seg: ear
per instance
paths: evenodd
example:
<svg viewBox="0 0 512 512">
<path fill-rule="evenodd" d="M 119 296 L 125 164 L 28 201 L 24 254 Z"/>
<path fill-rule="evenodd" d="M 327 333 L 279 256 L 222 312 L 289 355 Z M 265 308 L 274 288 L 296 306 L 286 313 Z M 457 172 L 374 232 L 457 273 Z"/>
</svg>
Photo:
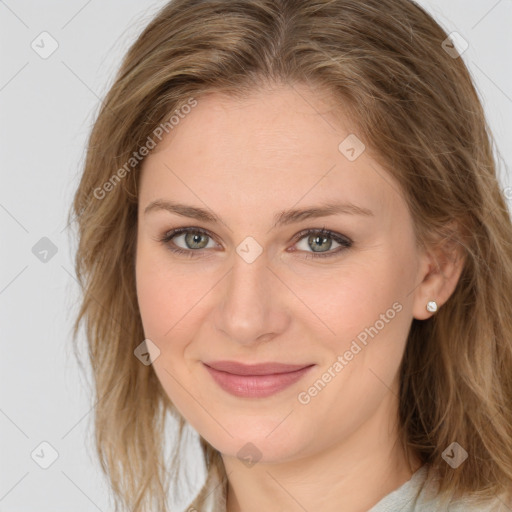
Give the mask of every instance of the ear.
<svg viewBox="0 0 512 512">
<path fill-rule="evenodd" d="M 413 317 L 419 320 L 427 319 L 435 314 L 428 311 L 425 307 L 429 301 L 435 300 L 439 309 L 449 298 L 455 289 L 463 269 L 465 260 L 465 252 L 463 246 L 452 237 L 448 237 L 436 242 L 421 254 L 417 280 L 421 284 L 414 290 Z"/>
</svg>

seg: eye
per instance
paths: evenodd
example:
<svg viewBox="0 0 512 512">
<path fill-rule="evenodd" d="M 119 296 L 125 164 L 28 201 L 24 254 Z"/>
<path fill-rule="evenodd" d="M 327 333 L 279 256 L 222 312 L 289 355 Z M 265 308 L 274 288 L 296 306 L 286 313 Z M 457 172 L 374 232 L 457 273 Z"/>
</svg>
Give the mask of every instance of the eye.
<svg viewBox="0 0 512 512">
<path fill-rule="evenodd" d="M 307 258 L 330 257 L 335 256 L 346 249 L 351 248 L 353 241 L 346 236 L 324 229 L 311 229 L 305 230 L 297 234 L 295 239 L 300 243 L 295 245 L 301 250 L 309 253 L 308 249 L 312 249 L 312 253 L 303 257 Z M 337 250 L 332 251 L 333 242 L 339 246 L 334 248 Z M 302 247 L 298 246 L 302 243 Z"/>
<path fill-rule="evenodd" d="M 311 229 L 303 230 L 294 237 L 295 245 L 299 242 L 303 245 L 298 248 L 300 252 L 311 253 L 304 258 L 332 257 L 336 255 L 352 246 L 353 242 L 346 236 L 324 229 Z M 172 252 L 190 257 L 194 257 L 199 256 L 193 253 L 200 253 L 202 249 L 214 248 L 216 244 L 210 234 L 201 228 L 191 227 L 172 229 L 157 240 L 168 246 Z M 333 242 L 339 246 L 332 250 Z M 181 239 L 182 247 L 175 241 Z M 292 249 L 294 253 L 297 249 Z"/>
<path fill-rule="evenodd" d="M 208 248 L 212 248 L 212 246 L 208 247 L 208 243 L 212 242 L 214 247 L 213 239 L 207 232 L 200 228 L 189 227 L 185 228 L 178 228 L 166 233 L 159 241 L 169 246 L 169 249 L 173 252 L 186 255 L 192 257 L 196 255 L 192 254 L 198 250 Z M 184 248 L 175 242 L 181 238 Z"/>
</svg>

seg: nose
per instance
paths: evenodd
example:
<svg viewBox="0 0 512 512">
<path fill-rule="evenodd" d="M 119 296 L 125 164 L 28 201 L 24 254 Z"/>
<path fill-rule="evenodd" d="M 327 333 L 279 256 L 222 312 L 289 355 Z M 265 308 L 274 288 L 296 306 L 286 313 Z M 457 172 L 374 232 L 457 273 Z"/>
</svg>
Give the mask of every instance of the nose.
<svg viewBox="0 0 512 512">
<path fill-rule="evenodd" d="M 236 253 L 232 269 L 225 278 L 223 288 L 219 289 L 219 295 L 223 298 L 219 301 L 216 311 L 216 327 L 230 339 L 240 344 L 249 345 L 272 340 L 285 330 L 290 320 L 286 303 L 286 288 L 275 275 L 276 271 L 268 266 L 268 259 L 265 252 L 250 263 Z"/>
</svg>

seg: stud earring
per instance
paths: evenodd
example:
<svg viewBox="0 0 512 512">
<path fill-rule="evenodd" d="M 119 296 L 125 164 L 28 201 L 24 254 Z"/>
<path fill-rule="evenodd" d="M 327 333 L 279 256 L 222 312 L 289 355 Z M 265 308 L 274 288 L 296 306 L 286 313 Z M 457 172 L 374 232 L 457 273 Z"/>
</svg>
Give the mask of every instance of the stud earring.
<svg viewBox="0 0 512 512">
<path fill-rule="evenodd" d="M 438 310 L 438 306 L 436 301 L 434 300 L 430 301 L 429 301 L 426 306 L 427 311 L 434 313 Z"/>
</svg>

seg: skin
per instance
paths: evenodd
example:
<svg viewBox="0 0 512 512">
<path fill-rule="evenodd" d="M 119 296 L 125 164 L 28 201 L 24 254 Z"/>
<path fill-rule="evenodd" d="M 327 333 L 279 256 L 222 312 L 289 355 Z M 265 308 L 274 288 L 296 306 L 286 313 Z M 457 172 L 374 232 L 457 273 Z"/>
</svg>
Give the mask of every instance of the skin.
<svg viewBox="0 0 512 512">
<path fill-rule="evenodd" d="M 344 116 L 334 115 L 332 102 L 304 85 L 256 91 L 243 102 L 214 92 L 198 99 L 198 105 L 170 132 L 144 162 L 140 183 L 136 262 L 137 292 L 145 335 L 161 350 L 152 365 L 170 399 L 191 425 L 222 454 L 229 480 L 227 512 L 322 510 L 352 512 L 365 511 L 409 479 L 420 465 L 416 457 L 409 467 L 397 438 L 398 370 L 412 320 L 431 317 L 425 303 L 434 298 L 441 307 L 453 291 L 462 269 L 461 261 L 416 248 L 411 216 L 397 184 L 371 156 L 368 149 L 352 162 L 338 150 L 339 143 L 356 130 Z M 246 363 L 275 362 L 316 365 L 304 379 L 268 398 L 239 398 L 220 389 L 206 370 L 201 361 L 232 360 Z M 299 393 L 306 391 L 350 348 L 352 342 L 366 328 L 373 325 L 397 302 L 402 308 L 306 405 L 298 400 Z M 274 215 L 289 208 L 305 208 L 333 201 L 349 202 L 372 211 L 372 216 L 345 213 L 308 219 L 272 229 Z M 325 228 L 353 240 L 353 245 L 334 255 L 340 246 L 331 237 L 332 245 L 319 246 L 333 257 L 306 259 L 316 253 L 307 235 L 294 239 L 302 230 Z M 173 253 L 157 239 L 172 229 L 187 226 L 206 229 L 212 237 L 198 238 L 207 248 L 197 249 L 180 233 L 173 240 L 178 247 L 195 253 L 192 258 Z M 223 220 L 217 223 L 188 218 L 162 209 L 143 212 L 157 198 L 208 209 Z M 263 252 L 249 264 L 235 249 L 249 236 L 256 240 Z M 262 457 L 250 467 L 236 455 L 250 441 Z"/>
</svg>

